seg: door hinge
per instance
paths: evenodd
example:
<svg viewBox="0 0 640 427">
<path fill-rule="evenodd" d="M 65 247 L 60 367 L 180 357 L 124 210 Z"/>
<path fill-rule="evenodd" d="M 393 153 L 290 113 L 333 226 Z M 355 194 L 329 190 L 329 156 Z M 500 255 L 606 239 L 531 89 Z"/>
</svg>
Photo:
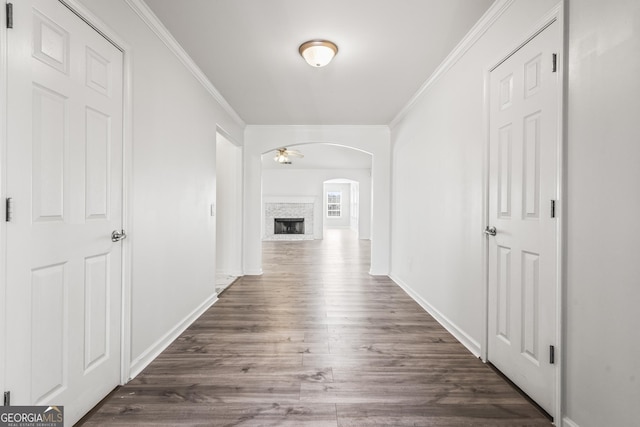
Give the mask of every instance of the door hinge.
<svg viewBox="0 0 640 427">
<path fill-rule="evenodd" d="M 550 344 L 549 351 L 549 363 L 551 364 L 555 364 L 555 346 L 551 345 Z"/>
<path fill-rule="evenodd" d="M 550 217 L 552 218 L 556 218 L 556 200 L 551 200 L 550 207 Z"/>
<path fill-rule="evenodd" d="M 552 55 L 552 72 L 557 72 L 557 55 L 558 54 L 554 53 Z"/>
<path fill-rule="evenodd" d="M 9 29 L 13 28 L 13 4 L 11 3 L 6 3 L 6 27 Z"/>
<path fill-rule="evenodd" d="M 5 203 L 5 220 L 6 222 L 10 222 L 12 221 L 13 213 L 13 202 L 11 197 L 7 197 Z"/>
<path fill-rule="evenodd" d="M 5 391 L 4 393 L 3 406 L 10 406 L 11 394 L 11 392 L 9 391 Z"/>
</svg>

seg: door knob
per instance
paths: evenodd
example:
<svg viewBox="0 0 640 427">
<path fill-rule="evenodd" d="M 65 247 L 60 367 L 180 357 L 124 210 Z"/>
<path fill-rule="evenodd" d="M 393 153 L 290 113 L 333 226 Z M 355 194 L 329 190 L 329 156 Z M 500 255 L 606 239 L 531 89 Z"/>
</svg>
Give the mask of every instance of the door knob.
<svg viewBox="0 0 640 427">
<path fill-rule="evenodd" d="M 495 236 L 497 233 L 497 231 L 495 227 L 491 227 L 487 226 L 486 227 L 484 231 L 485 234 L 491 236 Z"/>
<path fill-rule="evenodd" d="M 124 230 L 119 230 L 121 231 L 115 230 L 114 230 L 111 235 L 111 238 L 112 242 L 117 242 L 122 240 L 126 238 L 127 236 Z"/>
</svg>

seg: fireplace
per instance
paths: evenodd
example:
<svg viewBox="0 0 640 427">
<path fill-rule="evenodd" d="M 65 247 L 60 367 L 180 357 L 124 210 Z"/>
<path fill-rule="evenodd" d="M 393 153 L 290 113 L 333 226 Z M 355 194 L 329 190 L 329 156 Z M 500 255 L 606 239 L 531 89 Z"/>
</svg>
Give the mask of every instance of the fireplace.
<svg viewBox="0 0 640 427">
<path fill-rule="evenodd" d="M 264 200 L 263 240 L 268 241 L 291 241 L 314 240 L 314 214 L 315 198 L 311 197 L 276 197 L 266 196 Z M 292 224 L 297 222 L 301 224 Z"/>
<path fill-rule="evenodd" d="M 305 234 L 304 218 L 274 218 L 274 234 Z"/>
</svg>

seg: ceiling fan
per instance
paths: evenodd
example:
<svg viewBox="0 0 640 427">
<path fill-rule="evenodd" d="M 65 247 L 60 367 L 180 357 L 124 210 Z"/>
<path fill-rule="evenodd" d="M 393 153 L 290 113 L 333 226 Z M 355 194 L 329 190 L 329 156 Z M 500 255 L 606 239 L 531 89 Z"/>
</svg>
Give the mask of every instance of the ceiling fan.
<svg viewBox="0 0 640 427">
<path fill-rule="evenodd" d="M 285 147 L 276 150 L 276 155 L 273 160 L 282 164 L 292 164 L 288 157 L 297 157 L 302 158 L 305 156 L 297 150 L 288 149 Z"/>
</svg>

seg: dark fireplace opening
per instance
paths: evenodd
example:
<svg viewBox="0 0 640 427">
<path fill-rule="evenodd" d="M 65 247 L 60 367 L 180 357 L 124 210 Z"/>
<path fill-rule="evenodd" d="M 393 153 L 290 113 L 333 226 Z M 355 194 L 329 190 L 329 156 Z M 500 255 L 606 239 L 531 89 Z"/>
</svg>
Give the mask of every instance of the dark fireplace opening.
<svg viewBox="0 0 640 427">
<path fill-rule="evenodd" d="M 305 234 L 304 218 L 274 218 L 274 234 Z"/>
</svg>

